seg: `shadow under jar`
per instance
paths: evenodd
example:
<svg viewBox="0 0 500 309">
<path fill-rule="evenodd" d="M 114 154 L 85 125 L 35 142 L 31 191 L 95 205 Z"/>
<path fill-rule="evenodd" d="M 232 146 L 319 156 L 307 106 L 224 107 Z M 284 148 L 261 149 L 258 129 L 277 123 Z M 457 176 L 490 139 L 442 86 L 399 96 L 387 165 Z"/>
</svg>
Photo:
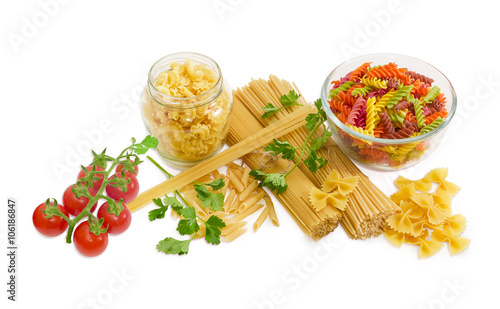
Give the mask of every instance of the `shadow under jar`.
<svg viewBox="0 0 500 309">
<path fill-rule="evenodd" d="M 151 135 L 157 138 L 159 142 L 157 150 L 161 156 L 170 166 L 181 169 L 187 168 L 215 154 L 223 147 L 228 133 L 232 111 L 232 93 L 228 84 L 224 79 L 217 63 L 209 57 L 200 54 L 183 52 L 169 55 L 162 58 L 153 65 L 149 73 L 147 83 L 141 99 L 141 109 L 144 122 Z"/>
</svg>

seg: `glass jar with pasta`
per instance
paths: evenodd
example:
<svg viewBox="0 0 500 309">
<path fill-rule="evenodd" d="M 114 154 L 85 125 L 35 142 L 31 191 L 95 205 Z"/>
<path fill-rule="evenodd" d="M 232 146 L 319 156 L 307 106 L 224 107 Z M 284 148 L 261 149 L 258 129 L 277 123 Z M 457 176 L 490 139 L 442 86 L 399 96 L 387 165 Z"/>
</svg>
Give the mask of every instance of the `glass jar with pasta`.
<svg viewBox="0 0 500 309">
<path fill-rule="evenodd" d="M 217 63 L 209 57 L 194 53 L 177 53 L 163 57 L 154 64 L 149 72 L 147 84 L 143 93 L 141 101 L 141 108 L 144 121 L 147 128 L 159 141 L 157 149 L 160 155 L 171 165 L 178 168 L 187 168 L 215 154 L 223 147 L 228 133 L 232 111 L 232 93 L 228 84 L 224 79 Z"/>
</svg>

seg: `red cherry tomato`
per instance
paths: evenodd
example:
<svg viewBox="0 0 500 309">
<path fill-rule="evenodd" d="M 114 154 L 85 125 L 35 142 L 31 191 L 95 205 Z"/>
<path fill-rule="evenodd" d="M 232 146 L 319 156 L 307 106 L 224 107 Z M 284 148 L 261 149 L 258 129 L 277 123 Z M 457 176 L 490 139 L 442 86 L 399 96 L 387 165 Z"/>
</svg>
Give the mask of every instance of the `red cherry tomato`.
<svg viewBox="0 0 500 309">
<path fill-rule="evenodd" d="M 99 255 L 104 252 L 107 247 L 108 243 L 108 233 L 101 233 L 97 236 L 89 230 L 89 225 L 88 221 L 83 221 L 75 230 L 73 236 L 73 241 L 78 251 L 83 255 L 89 257 L 93 257 Z"/>
<path fill-rule="evenodd" d="M 129 172 L 133 173 L 133 175 L 137 177 L 139 170 L 139 168 L 137 164 L 136 166 L 134 166 L 135 173 L 127 170 L 124 170 L 124 172 Z M 124 166 L 122 164 L 118 164 L 116 168 L 116 174 L 119 174 L 120 173 Z M 131 162 L 133 162 L 132 159 Z"/>
<path fill-rule="evenodd" d="M 54 215 L 50 218 L 46 218 L 46 216 L 43 212 L 44 209 L 46 209 L 46 204 L 42 202 L 35 210 L 33 214 L 33 223 L 37 231 L 42 234 L 46 236 L 52 237 L 57 236 L 63 233 L 67 229 L 68 225 L 67 221 L 62 218 L 62 217 Z M 66 209 L 63 205 L 59 204 L 58 203 L 57 207 L 63 214 L 69 217 L 68 211 Z M 50 203 L 53 205 L 53 202 Z"/>
<path fill-rule="evenodd" d="M 100 174 L 94 174 L 100 179 L 98 180 L 94 180 L 92 186 L 89 187 L 91 187 L 97 192 L 100 188 L 103 182 L 104 178 L 104 174 L 98 173 Z M 90 165 L 86 167 L 88 171 L 93 171 L 94 168 L 94 166 L 96 171 L 103 171 L 105 170 L 101 167 L 97 165 Z M 82 168 L 79 173 L 77 177 L 77 179 L 80 179 L 86 175 L 85 171 Z"/>
<path fill-rule="evenodd" d="M 72 192 L 71 188 L 74 187 L 76 188 L 76 184 L 75 184 L 68 187 L 65 191 L 63 195 L 63 203 L 70 214 L 74 216 L 78 216 L 84 208 L 88 205 L 89 201 L 88 197 L 83 196 L 76 198 L 74 193 Z M 91 195 L 94 196 L 96 195 L 97 191 L 96 191 L 90 187 L 88 189 Z M 97 202 L 91 207 L 91 213 L 95 210 L 97 206 Z"/>
<path fill-rule="evenodd" d="M 103 227 L 108 227 L 107 233 L 112 234 L 119 234 L 127 230 L 131 223 L 132 215 L 128 208 L 124 204 L 124 208 L 117 217 L 114 213 L 108 213 L 108 209 L 109 205 L 106 201 L 105 203 L 101 205 L 97 213 L 97 217 L 100 219 L 103 218 L 104 220 Z"/>
<path fill-rule="evenodd" d="M 123 192 L 120 187 L 114 187 L 110 185 L 114 182 L 111 182 L 107 185 L 106 190 L 107 195 L 117 201 L 121 198 L 123 198 L 123 203 L 127 203 L 131 201 L 137 197 L 139 190 L 139 184 L 137 178 L 133 174 L 129 172 L 125 172 L 125 179 L 130 179 L 130 183 L 125 187 L 127 188 L 126 192 Z M 109 180 L 113 180 L 116 177 L 121 179 L 121 172 L 120 174 L 116 174 L 110 177 Z"/>
</svg>

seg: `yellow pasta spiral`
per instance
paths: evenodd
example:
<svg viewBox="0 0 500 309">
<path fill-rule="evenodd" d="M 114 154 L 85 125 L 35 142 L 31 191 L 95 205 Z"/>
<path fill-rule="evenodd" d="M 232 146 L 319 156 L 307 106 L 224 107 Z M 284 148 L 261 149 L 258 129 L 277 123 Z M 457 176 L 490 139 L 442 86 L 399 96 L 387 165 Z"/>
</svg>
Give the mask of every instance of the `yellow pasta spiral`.
<svg viewBox="0 0 500 309">
<path fill-rule="evenodd" d="M 369 78 L 365 76 L 361 80 L 362 83 L 368 86 L 372 86 L 377 88 L 380 89 L 387 89 L 387 85 L 388 81 L 380 80 L 380 79 L 376 77 L 372 78 Z"/>
<path fill-rule="evenodd" d="M 375 111 L 375 105 L 376 99 L 373 97 L 367 99 L 366 106 L 366 126 L 365 130 L 369 132 L 373 135 L 373 132 L 375 128 L 378 115 Z"/>
</svg>

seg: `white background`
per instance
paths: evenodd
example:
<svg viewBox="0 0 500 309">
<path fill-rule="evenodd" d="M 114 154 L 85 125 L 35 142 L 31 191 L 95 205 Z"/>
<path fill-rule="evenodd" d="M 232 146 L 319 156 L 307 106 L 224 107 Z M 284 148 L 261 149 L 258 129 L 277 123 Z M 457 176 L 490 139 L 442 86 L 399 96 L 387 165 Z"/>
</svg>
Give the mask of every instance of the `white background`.
<svg viewBox="0 0 500 309">
<path fill-rule="evenodd" d="M 495 150 L 500 78 L 498 59 L 498 18 L 491 1 L 271 1 L 257 0 L 139 1 L 29 1 L 2 1 L 0 5 L 0 83 L 1 117 L 0 298 L 4 308 L 59 308 L 125 308 L 158 306 L 176 308 L 310 308 L 314 307 L 361 308 L 498 308 L 499 275 L 498 220 L 500 214 L 498 198 L 498 154 Z M 463 187 L 453 201 L 454 212 L 463 214 L 469 222 L 463 236 L 473 240 L 465 253 L 451 257 L 446 246 L 433 258 L 418 260 L 416 246 L 392 247 L 384 237 L 362 241 L 350 240 L 341 227 L 319 242 L 315 242 L 304 235 L 282 207 L 276 207 L 281 225 L 278 229 L 268 222 L 256 233 L 250 231 L 234 242 L 211 246 L 202 241 L 192 242 L 188 256 L 169 256 L 156 252 L 155 243 L 168 236 L 177 236 L 175 220 L 148 221 L 147 213 L 151 206 L 134 213 L 132 226 L 124 235 L 111 238 L 107 251 L 97 258 L 83 258 L 62 236 L 49 239 L 38 234 L 32 225 L 31 216 L 35 207 L 50 196 L 60 200 L 65 188 L 76 180 L 77 166 L 91 161 L 88 145 L 99 151 L 106 147 L 111 155 L 128 145 L 131 137 L 141 138 L 147 134 L 139 112 L 137 99 L 149 67 L 162 56 L 179 51 L 191 51 L 205 54 L 216 60 L 233 88 L 244 86 L 252 78 L 266 78 L 270 73 L 296 83 L 307 100 L 318 98 L 323 80 L 334 67 L 353 56 L 375 52 L 401 53 L 416 57 L 433 64 L 450 79 L 458 94 L 458 111 L 441 146 L 424 162 L 411 169 L 388 173 L 365 170 L 372 180 L 389 195 L 395 191 L 392 181 L 399 175 L 416 179 L 435 167 L 449 167 L 449 180 Z M 7 200 L 10 196 L 18 201 L 18 302 L 7 301 Z M 141 165 L 139 177 L 142 191 L 165 179 L 150 163 Z M 102 122 L 109 122 L 109 129 L 98 128 Z"/>
</svg>

